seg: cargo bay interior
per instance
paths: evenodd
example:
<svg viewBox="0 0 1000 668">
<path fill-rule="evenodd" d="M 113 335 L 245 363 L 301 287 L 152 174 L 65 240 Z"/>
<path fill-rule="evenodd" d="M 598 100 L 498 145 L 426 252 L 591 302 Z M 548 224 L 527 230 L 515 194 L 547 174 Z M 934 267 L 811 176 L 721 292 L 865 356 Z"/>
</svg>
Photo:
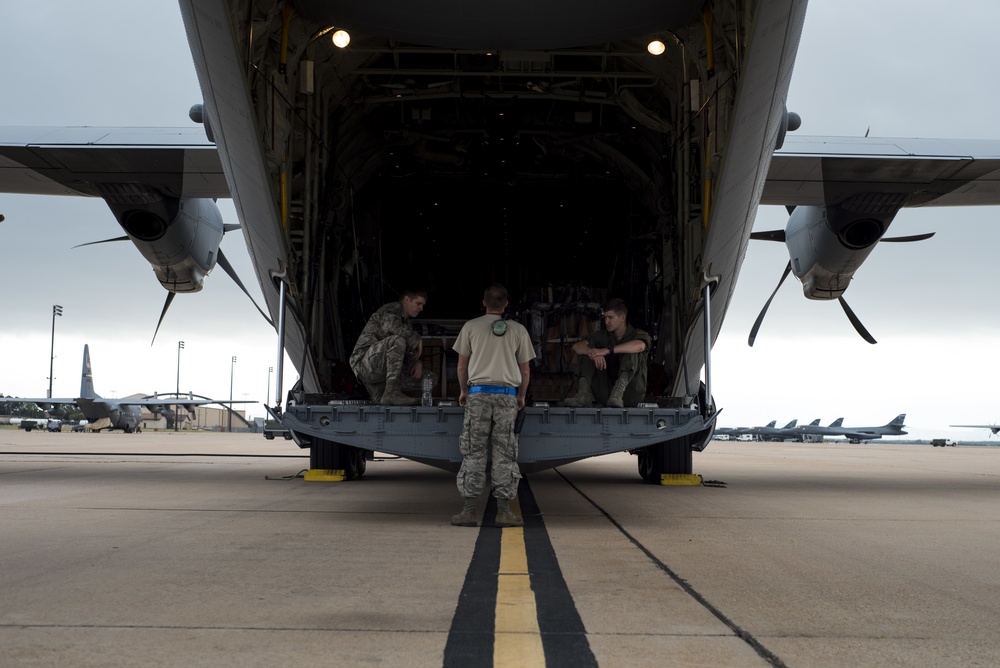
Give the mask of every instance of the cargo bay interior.
<svg viewBox="0 0 1000 668">
<path fill-rule="evenodd" d="M 293 21 L 287 46 L 268 39 L 253 42 L 254 60 L 271 60 L 264 51 L 278 52 L 290 64 L 283 78 L 258 71 L 252 79 L 260 127 L 289 140 L 290 164 L 286 196 L 289 281 L 298 318 L 306 328 L 325 395 L 360 397 L 345 362 L 368 315 L 408 287 L 422 287 L 430 293 L 427 308 L 416 324 L 446 347 L 444 353 L 428 338 L 428 367 L 445 370 L 438 397 L 457 396 L 447 339 L 460 323 L 479 314 L 483 287 L 495 280 L 510 291 L 511 314 L 534 331 L 540 358 L 533 372 L 534 401 L 559 401 L 567 394 L 572 368 L 571 341 L 600 325 L 600 307 L 609 296 L 623 297 L 630 306 L 629 322 L 654 336 L 648 397 L 666 401 L 690 324 L 698 318 L 702 216 L 704 146 L 710 132 L 720 133 L 720 120 L 693 107 L 687 81 L 706 67 L 704 27 L 695 19 L 668 41 L 668 58 L 654 59 L 642 39 L 608 45 L 540 51 L 490 51 L 433 48 L 352 34 L 351 49 L 329 47 L 321 24 Z M 731 95 L 726 87 L 710 94 Z"/>
</svg>

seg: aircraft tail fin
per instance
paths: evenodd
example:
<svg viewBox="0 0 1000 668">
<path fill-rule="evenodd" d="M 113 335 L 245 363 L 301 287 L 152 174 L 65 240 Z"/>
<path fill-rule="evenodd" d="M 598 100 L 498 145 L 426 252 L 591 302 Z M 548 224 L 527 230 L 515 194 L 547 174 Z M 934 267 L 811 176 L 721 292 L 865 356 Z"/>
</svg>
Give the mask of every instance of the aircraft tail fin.
<svg viewBox="0 0 1000 668">
<path fill-rule="evenodd" d="M 790 429 L 794 428 L 797 424 L 797 419 L 793 419 L 786 425 L 785 425 L 784 429 Z"/>
<path fill-rule="evenodd" d="M 776 426 L 776 420 L 771 420 L 765 427 L 772 428 Z"/>
<path fill-rule="evenodd" d="M 891 422 L 886 425 L 888 427 L 898 427 L 900 428 L 904 426 L 904 422 L 905 420 L 906 414 L 900 414 L 894 418 Z"/>
<path fill-rule="evenodd" d="M 81 398 L 98 398 L 94 390 L 91 367 L 91 362 L 89 352 L 89 345 L 85 344 L 83 356 L 83 360 L 80 395 Z"/>
<path fill-rule="evenodd" d="M 815 420 L 811 422 L 809 426 L 819 426 L 820 422 L 820 419 L 815 419 Z"/>
<path fill-rule="evenodd" d="M 833 428 L 840 427 L 842 426 L 844 418 L 840 417 L 830 424 L 829 427 Z"/>
</svg>

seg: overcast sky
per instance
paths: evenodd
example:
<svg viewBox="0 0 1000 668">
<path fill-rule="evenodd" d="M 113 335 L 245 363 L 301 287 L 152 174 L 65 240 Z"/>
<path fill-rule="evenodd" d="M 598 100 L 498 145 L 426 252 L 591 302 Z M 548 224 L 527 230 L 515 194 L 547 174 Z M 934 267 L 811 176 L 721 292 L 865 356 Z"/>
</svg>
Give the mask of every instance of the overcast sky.
<svg viewBox="0 0 1000 668">
<path fill-rule="evenodd" d="M 1000 421 L 995 388 L 999 367 L 1000 313 L 994 307 L 998 271 L 993 268 L 1000 249 L 1000 207 L 904 210 L 894 219 L 890 237 L 935 231 L 938 235 L 922 243 L 881 245 L 858 272 L 845 298 L 879 343 L 870 346 L 856 334 L 837 303 L 807 301 L 791 277 L 775 297 L 753 348 L 746 346 L 747 333 L 788 259 L 783 245 L 753 241 L 745 259 L 731 308 L 713 353 L 713 387 L 725 427 L 843 418 L 850 427 L 883 424 L 904 411 L 909 432 L 920 438 L 947 436 L 960 440 L 986 439 L 986 431 L 948 429 L 948 424 Z M 77 397 L 83 344 L 90 343 L 96 389 L 105 397 L 176 389 L 178 340 L 186 341 L 180 359 L 180 390 L 222 398 L 238 399 L 275 400 L 267 368 L 276 366 L 276 334 L 220 269 L 209 277 L 201 294 L 177 296 L 153 346 L 149 345 L 165 295 L 144 258 L 127 242 L 71 249 L 75 245 L 123 234 L 103 200 L 1 195 L 0 266 L 0 394 L 46 396 L 53 303 L 64 307 L 56 322 L 53 396 Z M 992 0 L 940 2 L 905 0 L 815 0 L 811 1 L 787 105 L 802 116 L 800 134 L 821 135 L 1000 139 L 1000 88 L 996 84 L 996 26 L 1000 24 L 1000 4 Z M 201 98 L 177 5 L 106 0 L 96 4 L 49 0 L 4 11 L 5 37 L 0 41 L 2 125 L 188 126 L 187 110 Z M 229 233 L 221 246 L 258 300 L 260 295 L 240 232 Z M 755 230 L 783 228 L 787 217 L 781 207 L 760 207 Z M 238 222 L 230 202 L 221 201 L 225 222 Z M 286 362 L 285 390 L 296 380 L 294 369 Z"/>
</svg>

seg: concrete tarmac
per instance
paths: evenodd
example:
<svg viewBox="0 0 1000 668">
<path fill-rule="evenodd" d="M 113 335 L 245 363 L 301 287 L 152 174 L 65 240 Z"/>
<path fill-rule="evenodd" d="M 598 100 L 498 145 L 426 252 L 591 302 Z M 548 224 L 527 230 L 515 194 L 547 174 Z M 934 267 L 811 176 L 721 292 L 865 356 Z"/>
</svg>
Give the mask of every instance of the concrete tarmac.
<svg viewBox="0 0 1000 668">
<path fill-rule="evenodd" d="M 485 495 L 478 508 L 486 526 L 465 529 L 448 523 L 461 504 L 451 474 L 401 459 L 370 461 L 363 480 L 339 483 L 307 482 L 297 476 L 309 463 L 294 443 L 247 434 L 0 432 L 0 666 L 440 666 L 444 665 L 903 666 L 1000 665 L 1000 570 L 997 566 L 1000 448 L 897 445 L 715 443 L 695 457 L 695 472 L 720 486 L 662 487 L 640 482 L 633 455 L 612 455 L 530 475 L 520 498 L 525 529 L 494 529 Z M 516 611 L 533 610 L 525 628 L 501 629 Z M 509 550 L 527 550 L 526 566 L 510 567 Z M 519 593 L 508 585 L 518 576 L 531 584 Z"/>
</svg>

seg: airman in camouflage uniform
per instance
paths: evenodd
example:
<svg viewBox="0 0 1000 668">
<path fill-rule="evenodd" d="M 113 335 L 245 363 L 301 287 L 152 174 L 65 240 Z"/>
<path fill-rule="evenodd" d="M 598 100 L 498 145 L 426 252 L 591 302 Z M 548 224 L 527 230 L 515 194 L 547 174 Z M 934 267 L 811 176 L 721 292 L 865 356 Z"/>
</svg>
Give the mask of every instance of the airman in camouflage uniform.
<svg viewBox="0 0 1000 668">
<path fill-rule="evenodd" d="M 452 517 L 451 524 L 458 526 L 477 526 L 476 503 L 486 484 L 486 467 L 488 456 L 492 454 L 492 492 L 497 502 L 496 526 L 523 526 L 522 518 L 511 510 L 510 501 L 517 496 L 518 483 L 521 477 L 517 462 L 518 440 L 514 426 L 518 410 L 523 409 L 530 377 L 530 362 L 535 356 L 533 345 L 526 329 L 517 322 L 502 320 L 503 313 L 508 304 L 506 288 L 494 283 L 484 292 L 485 315 L 465 323 L 453 347 L 459 356 L 457 369 L 460 391 L 459 404 L 465 408 L 463 427 L 460 437 L 460 449 L 463 459 L 457 478 L 457 487 L 464 500 L 463 511 Z"/>
<path fill-rule="evenodd" d="M 518 485 L 521 475 L 517 464 L 518 438 L 514 431 L 514 423 L 519 406 L 515 398 L 510 395 L 483 393 L 478 393 L 475 400 L 466 402 L 463 430 L 460 436 L 460 451 L 463 456 L 463 465 L 457 477 L 458 489 L 463 498 L 478 498 L 485 486 L 488 451 L 485 445 L 490 443 L 494 454 L 491 472 L 494 493 L 498 498 L 511 499 L 516 498 Z M 501 429 L 499 425 L 510 428 Z"/>
<path fill-rule="evenodd" d="M 420 401 L 402 393 L 401 386 L 407 378 L 420 378 L 422 371 L 420 357 L 422 353 L 422 342 L 420 336 L 411 326 L 410 320 L 421 313 L 427 299 L 426 293 L 418 290 L 411 290 L 404 293 L 400 301 L 387 304 L 378 309 L 367 322 L 358 339 L 349 361 L 355 375 L 365 386 L 373 400 L 383 405 L 414 405 Z"/>
<path fill-rule="evenodd" d="M 576 342 L 573 346 L 573 352 L 580 356 L 580 375 L 575 396 L 565 399 L 564 405 L 574 407 L 587 407 L 596 402 L 603 406 L 618 408 L 637 405 L 645 397 L 647 380 L 648 352 L 651 347 L 651 338 L 648 333 L 627 324 L 628 306 L 619 298 L 612 298 L 604 307 L 602 316 L 604 327 L 592 333 L 587 339 Z"/>
</svg>

